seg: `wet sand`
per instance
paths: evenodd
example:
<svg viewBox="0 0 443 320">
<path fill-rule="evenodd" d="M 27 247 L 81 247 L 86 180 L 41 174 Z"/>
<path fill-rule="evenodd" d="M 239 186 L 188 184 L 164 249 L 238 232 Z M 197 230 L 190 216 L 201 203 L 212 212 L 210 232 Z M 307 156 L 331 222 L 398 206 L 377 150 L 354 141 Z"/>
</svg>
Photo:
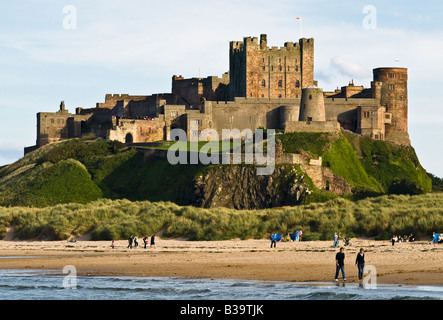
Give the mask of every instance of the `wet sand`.
<svg viewBox="0 0 443 320">
<path fill-rule="evenodd" d="M 62 271 L 67 264 L 76 267 L 78 275 L 113 276 L 140 276 L 230 279 L 271 280 L 301 282 L 316 282 L 333 281 L 335 274 L 335 255 L 339 248 L 332 248 L 332 241 L 278 242 L 276 248 L 270 248 L 270 240 L 193 241 L 162 239 L 157 236 L 155 248 L 143 249 L 143 241 L 139 239 L 140 247 L 131 249 L 127 249 L 127 241 L 116 241 L 112 250 L 110 241 L 80 241 L 75 242 L 59 241 L 52 242 L 38 241 L 0 241 L 0 269 L 58 270 Z M 375 266 L 378 284 L 443 285 L 443 245 L 436 245 L 429 241 L 420 241 L 412 243 L 397 243 L 393 246 L 389 241 L 378 241 L 358 239 L 351 239 L 351 246 L 345 246 L 345 269 L 347 282 L 358 282 L 355 259 L 360 247 L 365 248 L 366 264 Z"/>
</svg>

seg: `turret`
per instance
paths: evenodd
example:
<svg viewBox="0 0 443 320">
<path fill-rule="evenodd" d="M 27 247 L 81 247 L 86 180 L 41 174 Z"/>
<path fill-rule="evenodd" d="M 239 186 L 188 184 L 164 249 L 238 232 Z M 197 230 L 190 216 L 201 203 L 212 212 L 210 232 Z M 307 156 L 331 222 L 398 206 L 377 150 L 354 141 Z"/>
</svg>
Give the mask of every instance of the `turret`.
<svg viewBox="0 0 443 320">
<path fill-rule="evenodd" d="M 387 67 L 385 68 L 378 68 L 373 70 L 374 82 L 381 82 L 380 97 L 380 105 L 385 107 L 387 113 L 392 113 L 392 119 L 391 124 L 386 124 L 386 138 L 395 142 L 403 144 L 409 144 L 408 127 L 408 97 L 407 82 L 408 76 L 406 68 Z"/>
<path fill-rule="evenodd" d="M 299 121 L 326 121 L 326 116 L 323 90 L 314 85 L 310 85 L 302 90 L 302 96 L 300 106 Z"/>
</svg>

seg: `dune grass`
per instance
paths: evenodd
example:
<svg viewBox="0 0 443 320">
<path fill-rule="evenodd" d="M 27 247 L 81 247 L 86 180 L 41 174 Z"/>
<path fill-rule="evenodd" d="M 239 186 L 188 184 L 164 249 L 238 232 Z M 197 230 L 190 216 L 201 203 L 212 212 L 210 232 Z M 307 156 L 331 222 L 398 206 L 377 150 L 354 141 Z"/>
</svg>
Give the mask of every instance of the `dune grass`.
<svg viewBox="0 0 443 320">
<path fill-rule="evenodd" d="M 223 208 L 205 209 L 188 206 L 181 206 L 168 202 L 132 202 L 128 200 L 116 200 L 102 199 L 85 204 L 64 204 L 41 208 L 30 208 L 18 207 L 8 208 L 0 207 L 0 236 L 5 237 L 7 227 L 14 227 L 16 237 L 20 239 L 37 239 L 60 240 L 91 234 L 93 240 L 127 239 L 131 235 L 143 236 L 161 232 L 163 237 L 176 238 L 185 238 L 191 240 L 224 240 L 237 238 L 244 239 L 254 238 L 259 239 L 267 237 L 270 233 L 275 232 L 285 235 L 301 228 L 304 233 L 304 240 L 331 240 L 334 232 L 340 232 L 350 237 L 367 237 L 377 239 L 389 239 L 393 234 L 404 235 L 414 234 L 417 238 L 431 239 L 432 232 L 443 232 L 443 194 L 431 193 L 424 195 L 398 195 L 384 196 L 354 201 L 339 198 L 323 203 L 317 203 L 303 206 L 256 210 L 238 210 Z"/>
</svg>

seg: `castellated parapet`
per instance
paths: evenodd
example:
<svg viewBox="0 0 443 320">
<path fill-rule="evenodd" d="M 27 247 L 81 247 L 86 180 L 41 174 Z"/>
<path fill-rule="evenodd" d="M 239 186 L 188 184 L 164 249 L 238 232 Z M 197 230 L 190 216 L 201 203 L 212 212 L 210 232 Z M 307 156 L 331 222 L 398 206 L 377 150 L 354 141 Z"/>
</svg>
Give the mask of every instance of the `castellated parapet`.
<svg viewBox="0 0 443 320">
<path fill-rule="evenodd" d="M 95 108 L 76 108 L 76 114 L 69 113 L 62 102 L 59 112 L 37 113 L 37 146 L 25 149 L 29 151 L 48 143 L 93 133 L 97 136 L 129 143 L 148 142 L 169 139 L 170 130 L 177 128 L 185 130 L 189 139 L 200 135 L 203 130 L 212 129 L 218 132 L 220 137 L 223 129 L 281 129 L 287 132 L 337 132 L 342 128 L 375 139 L 385 140 L 409 146 L 408 123 L 407 69 L 390 67 L 377 68 L 373 70 L 373 80 L 369 88 L 354 84 L 354 80 L 332 92 L 323 91 L 314 79 L 314 38 L 303 38 L 293 42 L 287 42 L 281 47 L 269 47 L 267 35 L 263 34 L 259 37 L 246 37 L 241 41 L 232 41 L 229 45 L 229 70 L 220 77 L 214 76 L 204 78 L 172 76 L 172 92 L 148 95 L 111 94 L 105 95 L 105 102 L 97 103 Z"/>
</svg>

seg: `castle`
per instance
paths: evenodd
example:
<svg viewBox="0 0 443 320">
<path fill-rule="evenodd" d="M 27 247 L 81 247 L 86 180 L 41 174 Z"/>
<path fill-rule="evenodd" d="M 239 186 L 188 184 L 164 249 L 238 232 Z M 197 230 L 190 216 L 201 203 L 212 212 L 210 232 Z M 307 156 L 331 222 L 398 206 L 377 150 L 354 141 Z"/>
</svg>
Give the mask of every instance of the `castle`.
<svg viewBox="0 0 443 320">
<path fill-rule="evenodd" d="M 259 40 L 255 37 L 246 37 L 241 41 L 230 42 L 230 53 L 229 71 L 220 77 L 194 78 L 187 79 L 174 75 L 172 79 L 172 92 L 142 96 L 122 94 L 107 94 L 104 103 L 97 103 L 95 108 L 76 108 L 75 114 L 70 114 L 63 101 L 58 112 L 41 112 L 37 114 L 37 137 L 36 146 L 25 148 L 25 153 L 50 143 L 93 133 L 98 137 L 129 143 L 143 143 L 169 139 L 171 129 L 178 128 L 185 130 L 189 137 L 196 136 L 204 129 L 215 129 L 221 138 L 223 129 L 281 129 L 287 132 L 337 132 L 342 128 L 369 137 L 409 146 L 408 122 L 407 68 L 375 68 L 370 88 L 356 85 L 352 82 L 332 92 L 324 92 L 314 80 L 314 39 L 303 38 L 296 42 L 286 42 L 283 47 L 268 47 L 266 35 L 261 35 Z"/>
</svg>

